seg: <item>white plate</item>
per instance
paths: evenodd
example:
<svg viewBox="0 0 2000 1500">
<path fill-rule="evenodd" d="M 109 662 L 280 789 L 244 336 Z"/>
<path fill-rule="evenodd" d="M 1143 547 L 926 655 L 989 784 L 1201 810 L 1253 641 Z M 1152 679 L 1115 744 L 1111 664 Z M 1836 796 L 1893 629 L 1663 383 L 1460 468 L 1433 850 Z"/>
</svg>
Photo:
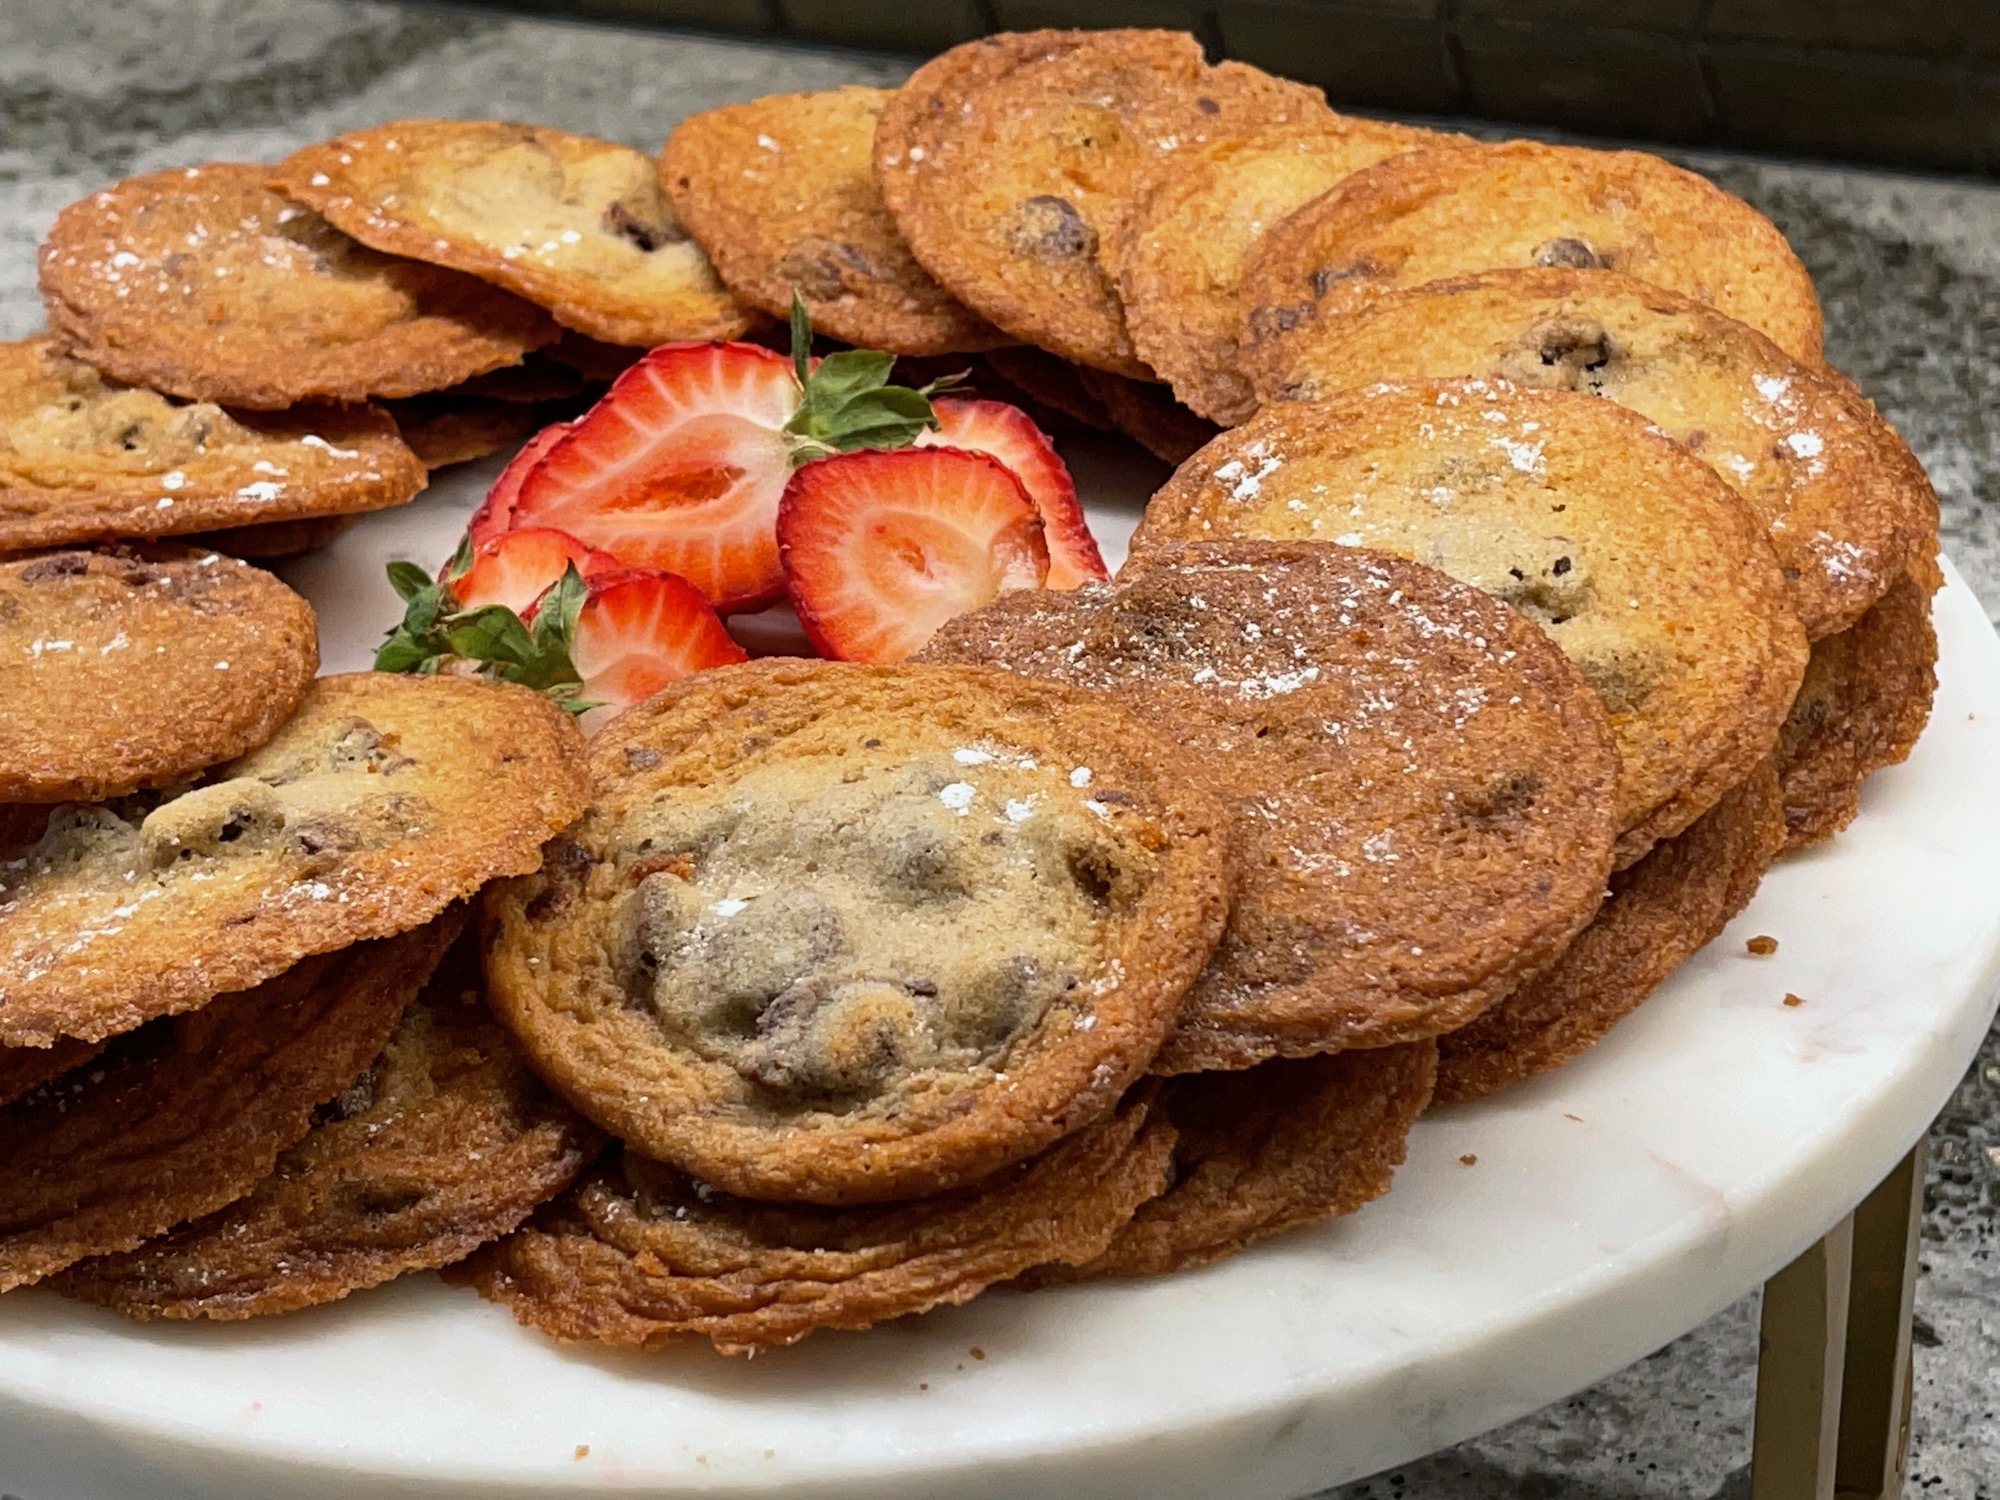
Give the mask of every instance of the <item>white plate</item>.
<svg viewBox="0 0 2000 1500">
<path fill-rule="evenodd" d="M 1141 1283 L 989 1295 L 968 1306 L 854 1335 L 828 1334 L 746 1364 L 692 1346 L 649 1357 L 564 1349 L 515 1326 L 506 1313 L 425 1276 L 302 1315 L 239 1326 L 141 1325 L 37 1291 L 0 1298 L 0 1489 L 27 1500 L 633 1496 L 945 1497 L 1283 1497 L 1361 1475 L 1500 1423 L 1597 1380 L 1708 1317 L 1787 1261 L 1853 1205 L 1926 1128 L 1985 1034 L 2000 973 L 2000 644 L 1956 574 L 1938 602 L 1943 682 L 1930 729 L 1909 763 L 1871 781 L 1860 820 L 1831 845 L 1780 864 L 1747 913 L 1589 1056 L 1531 1085 L 1420 1121 L 1393 1194 L 1345 1221 L 1281 1238 L 1205 1271 Z M 406 510 L 374 517 L 290 572 L 319 607 L 328 668 L 360 667 L 398 608 L 380 574 L 387 556 L 441 561 L 491 468 L 453 476 Z M 1090 444 L 1074 455 L 1100 536 L 1117 555 L 1155 471 Z M 1781 940 L 1774 958 L 1747 957 L 1743 940 L 1761 932 Z"/>
</svg>

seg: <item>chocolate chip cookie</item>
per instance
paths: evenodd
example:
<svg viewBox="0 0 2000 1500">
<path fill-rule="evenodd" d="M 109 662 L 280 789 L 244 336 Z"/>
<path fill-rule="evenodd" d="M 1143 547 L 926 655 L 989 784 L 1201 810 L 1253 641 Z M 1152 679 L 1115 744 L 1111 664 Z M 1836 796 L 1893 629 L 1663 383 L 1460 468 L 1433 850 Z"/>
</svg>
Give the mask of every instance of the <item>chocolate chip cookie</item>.
<svg viewBox="0 0 2000 1500">
<path fill-rule="evenodd" d="M 1547 630 L 1598 691 L 1609 714 L 1620 761 L 1617 807 L 1620 867 L 1685 827 L 1772 753 L 1804 669 L 1807 645 L 1761 519 L 1715 472 L 1631 411 L 1589 396 L 1472 380 L 1374 386 L 1316 403 L 1277 403 L 1206 446 L 1155 496 L 1132 543 L 1136 554 L 1161 541 L 1238 537 L 1324 540 L 1409 555 L 1495 594 Z"/>
<path fill-rule="evenodd" d="M 490 895 L 489 997 L 547 1077 L 585 1114 L 633 1147 L 737 1196 L 841 1204 L 920 1196 L 973 1182 L 1096 1120 L 1148 1066 L 1224 925 L 1229 877 L 1222 806 L 1202 786 L 1172 773 L 1173 753 L 1122 712 L 1090 693 L 984 668 L 862 665 L 768 659 L 690 676 L 612 722 L 591 746 L 594 805 L 536 876 L 501 884 Z"/>
<path fill-rule="evenodd" d="M 44 337 L 0 344 L 0 552 L 128 538 L 146 538 L 361 512 L 405 503 L 425 487 L 425 470 L 384 413 L 373 406 L 302 406 L 279 414 L 230 413 L 211 403 L 180 404 L 154 392 L 115 384 Z"/>
<path fill-rule="evenodd" d="M 1313 322 L 1354 312 L 1379 295 L 1448 277 L 1505 267 L 1609 268 L 1685 294 L 1761 331 L 1797 360 L 1818 360 L 1822 315 L 1810 278 L 1778 229 L 1754 209 L 1705 179 L 1646 153 L 1512 142 L 1414 151 L 1367 167 L 1296 210 L 1261 238 L 1243 274 L 1241 356 L 1253 379 L 1268 386 L 1280 382 L 1293 344 Z"/>
<path fill-rule="evenodd" d="M 544 841 L 576 817 L 585 802 L 581 737 L 568 715 L 539 693 L 477 679 L 361 673 L 320 679 L 270 743 L 210 773 L 203 784 L 99 804 L 59 806 L 36 843 L 0 861 L 0 1046 L 45 1046 L 61 1035 L 94 1041 L 266 980 L 311 955 L 419 926 L 490 879 L 536 868 Z"/>
<path fill-rule="evenodd" d="M 734 294 L 773 317 L 787 318 L 794 289 L 805 300 L 815 331 L 853 345 L 913 356 L 990 349 L 1013 341 L 961 304 L 918 264 L 895 227 L 875 182 L 873 157 L 876 122 L 893 91 L 855 86 L 826 91 L 775 95 L 692 114 L 673 130 L 662 151 L 659 174 L 676 212 Z"/>
<path fill-rule="evenodd" d="M 1174 1136 L 1144 1086 L 1107 1117 L 982 1182 L 908 1203 L 839 1208 L 753 1202 L 721 1194 L 685 1175 L 627 1152 L 509 1238 L 478 1253 L 449 1279 L 470 1282 L 521 1320 L 561 1340 L 653 1349 L 683 1337 L 706 1337 L 721 1353 L 749 1355 L 797 1341 L 817 1329 L 855 1329 L 967 1300 L 1033 1266 L 1089 1261 L 1103 1252 L 1136 1208 L 1167 1186 Z"/>
<path fill-rule="evenodd" d="M 343 234 L 317 214 L 265 186 L 267 168 L 221 163 L 132 177 L 68 206 L 58 215 L 40 252 L 39 280 L 50 328 L 72 351 L 111 377 L 192 400 L 272 410 L 311 400 L 353 401 L 443 388 L 519 359 L 557 336 L 556 326 L 538 308 L 472 276 L 372 251 Z"/>
<path fill-rule="evenodd" d="M 1145 722 L 1172 725 L 1182 754 L 1230 798 L 1242 874 L 1229 926 L 1153 1067 L 1162 1073 L 1249 1067 L 1265 1059 L 1420 1040 L 1463 1025 L 1522 978 L 1549 964 L 1595 911 L 1611 861 L 1615 767 L 1606 719 L 1589 686 L 1543 634 L 1495 600 L 1430 568 L 1349 547 L 1252 542 L 1154 547 L 1118 588 L 1019 592 L 945 626 L 922 659 L 984 663 L 1107 693 Z"/>
<path fill-rule="evenodd" d="M 157 545 L 149 547 L 59 551 L 0 561 L 0 703 L 0 802 L 98 801 L 190 778 L 209 766 L 232 759 L 268 740 L 304 698 L 318 665 L 315 620 L 310 605 L 271 575 L 217 553 Z"/>
<path fill-rule="evenodd" d="M 1115 28 L 1103 31 L 1037 31 L 991 36 L 956 47 L 916 69 L 881 114 L 875 141 L 875 170 L 885 203 L 917 260 L 961 301 L 1009 334 L 1082 364 L 1145 380 L 1152 374 L 1131 344 L 1115 288 L 1099 257 L 1100 244 L 1115 233 L 1142 171 L 1154 158 L 1251 125 L 1314 121 L 1328 113 L 1320 91 L 1272 77 L 1242 63 L 1205 64 L 1198 41 L 1185 33 Z"/>
<path fill-rule="evenodd" d="M 1291 346 L 1290 366 L 1261 393 L 1268 400 L 1308 400 L 1376 382 L 1471 376 L 1600 395 L 1638 412 L 1715 470 L 1763 516 L 1807 634 L 1813 640 L 1848 628 L 1899 577 L 1936 534 L 1938 502 L 1921 467 L 1902 440 L 1850 383 L 1819 364 L 1794 360 L 1756 330 L 1694 300 L 1613 271 L 1531 267 L 1486 272 L 1379 297 L 1351 315 L 1314 321 Z"/>
<path fill-rule="evenodd" d="M 470 273 L 548 309 L 562 325 L 608 343 L 645 346 L 682 340 L 733 338 L 750 328 L 753 315 L 733 298 L 675 217 L 646 155 L 622 144 L 541 126 L 501 120 L 397 120 L 300 149 L 272 171 L 273 184 L 373 249 Z"/>
</svg>

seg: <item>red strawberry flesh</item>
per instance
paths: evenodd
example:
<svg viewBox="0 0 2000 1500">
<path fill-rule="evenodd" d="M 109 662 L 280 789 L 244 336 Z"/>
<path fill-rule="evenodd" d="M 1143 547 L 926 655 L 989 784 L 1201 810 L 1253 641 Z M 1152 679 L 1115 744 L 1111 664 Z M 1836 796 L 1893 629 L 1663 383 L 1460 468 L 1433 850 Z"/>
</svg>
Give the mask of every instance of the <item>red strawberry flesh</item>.
<svg viewBox="0 0 2000 1500">
<path fill-rule="evenodd" d="M 1084 516 L 1071 474 L 1050 440 L 1022 409 L 1002 402 L 946 397 L 932 403 L 941 426 L 922 435 L 917 442 L 984 452 L 1000 460 L 1026 488 L 1044 524 L 1050 564 L 1044 587 L 1070 590 L 1087 581 L 1102 581 L 1110 576 Z"/>
<path fill-rule="evenodd" d="M 583 697 L 598 703 L 581 721 L 586 732 L 593 732 L 612 716 L 698 669 L 747 660 L 747 653 L 731 637 L 700 591 L 683 579 L 663 572 L 618 575 L 592 587 L 579 613 L 571 643 L 571 659 L 583 681 Z"/>
<path fill-rule="evenodd" d="M 826 657 L 892 663 L 916 652 L 947 619 L 990 602 L 1004 590 L 1039 586 L 1050 568 L 1042 523 L 1023 484 L 997 458 L 928 444 L 889 451 L 856 451 L 809 463 L 793 474 L 778 513 L 777 532 L 795 607 L 808 637 Z"/>
<path fill-rule="evenodd" d="M 451 584 L 453 594 L 466 609 L 489 604 L 503 604 L 525 620 L 532 619 L 535 604 L 572 563 L 587 582 L 633 571 L 609 554 L 593 549 L 562 532 L 542 527 L 526 527 L 492 538 L 476 550 L 470 568 Z"/>
<path fill-rule="evenodd" d="M 570 431 L 570 423 L 553 423 L 534 434 L 511 459 L 491 485 L 484 500 L 469 522 L 467 534 L 475 548 L 513 528 L 520 489 L 528 475 L 553 446 Z"/>
<path fill-rule="evenodd" d="M 769 349 L 736 343 L 666 345 L 651 351 L 618 378 L 606 395 L 532 467 L 520 486 L 515 522 L 556 527 L 631 564 L 684 576 L 720 610 L 752 610 L 782 595 L 785 583 L 773 531 L 777 507 L 790 471 L 789 446 L 781 430 L 798 405 L 799 391 L 788 360 Z"/>
</svg>

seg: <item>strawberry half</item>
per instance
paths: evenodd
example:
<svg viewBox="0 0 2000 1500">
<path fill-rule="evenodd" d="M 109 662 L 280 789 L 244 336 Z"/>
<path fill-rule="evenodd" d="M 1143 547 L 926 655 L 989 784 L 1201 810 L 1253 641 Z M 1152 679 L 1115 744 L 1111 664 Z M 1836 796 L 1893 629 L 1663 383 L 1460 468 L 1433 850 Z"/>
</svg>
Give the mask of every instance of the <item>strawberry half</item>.
<svg viewBox="0 0 2000 1500">
<path fill-rule="evenodd" d="M 686 580 L 668 573 L 625 573 L 591 585 L 570 639 L 570 655 L 582 683 L 581 697 L 596 703 L 580 720 L 586 733 L 593 733 L 610 717 L 696 670 L 748 660 L 747 653 L 729 634 L 701 592 Z"/>
<path fill-rule="evenodd" d="M 452 592 L 464 609 L 489 604 L 505 605 L 525 621 L 531 619 L 536 602 L 573 564 L 586 583 L 633 571 L 611 554 L 589 547 L 565 533 L 546 527 L 525 527 L 478 542 L 466 572 L 449 580 Z"/>
<path fill-rule="evenodd" d="M 1104 581 L 1110 576 L 1085 519 L 1070 472 L 1047 436 L 1020 408 L 1000 402 L 960 398 L 937 398 L 932 404 L 940 425 L 918 436 L 919 445 L 940 445 L 990 454 L 1008 468 L 1028 492 L 1044 524 L 1050 566 L 1044 586 L 1051 589 L 1072 589 L 1087 581 Z"/>
<path fill-rule="evenodd" d="M 557 528 L 628 563 L 686 577 L 720 611 L 757 609 L 781 596 L 785 585 L 774 533 L 775 512 L 791 469 L 792 446 L 783 431 L 802 399 L 790 360 L 774 351 L 742 343 L 682 343 L 656 347 L 616 379 L 607 394 L 530 466 L 519 486 L 514 523 Z"/>
<path fill-rule="evenodd" d="M 470 519 L 466 533 L 474 548 L 512 528 L 520 489 L 528 474 L 557 442 L 569 432 L 572 424 L 554 423 L 540 430 L 527 441 L 497 476 L 482 503 Z"/>
<path fill-rule="evenodd" d="M 1004 464 L 988 455 L 938 445 L 842 453 L 800 467 L 786 487 L 777 517 L 778 545 L 800 623 L 817 649 L 830 658 L 876 662 L 900 661 L 920 648 L 947 619 L 989 603 L 1002 591 L 1040 586 L 1051 565 L 1041 520 L 1026 488 Z"/>
</svg>

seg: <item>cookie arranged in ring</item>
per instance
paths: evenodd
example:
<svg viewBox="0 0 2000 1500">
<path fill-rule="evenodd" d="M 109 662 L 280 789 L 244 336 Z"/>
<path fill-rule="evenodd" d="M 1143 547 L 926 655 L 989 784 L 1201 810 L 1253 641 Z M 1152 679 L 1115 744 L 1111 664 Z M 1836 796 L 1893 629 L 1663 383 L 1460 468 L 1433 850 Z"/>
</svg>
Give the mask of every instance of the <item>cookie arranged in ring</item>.
<svg viewBox="0 0 2000 1500">
<path fill-rule="evenodd" d="M 446 1278 L 475 1285 L 484 1297 L 509 1307 L 518 1320 L 561 1340 L 654 1349 L 681 1337 L 707 1337 L 720 1353 L 749 1355 L 796 1342 L 817 1329 L 855 1329 L 971 1299 L 989 1286 L 1041 1265 L 1086 1262 L 1103 1253 L 1136 1208 L 1166 1187 L 1175 1135 L 1144 1085 L 1110 1114 L 1033 1157 L 976 1184 L 909 1203 L 840 1208 L 752 1202 L 719 1194 L 673 1170 L 627 1152 L 505 1240 L 483 1250 Z"/>
<path fill-rule="evenodd" d="M 1436 1098 L 1440 1104 L 1467 1102 L 1557 1067 L 1590 1048 L 1643 1002 L 1678 966 L 1716 936 L 1749 901 L 1786 840 L 1784 812 L 1776 773 L 1767 763 L 1684 831 L 1656 846 L 1643 860 L 1614 876 L 1604 908 L 1551 970 L 1529 981 L 1471 1025 L 1441 1039 Z"/>
<path fill-rule="evenodd" d="M 68 551 L 0 560 L 0 743 L 0 802 L 94 802 L 193 777 L 208 766 L 235 758 L 269 739 L 305 696 L 318 666 L 315 619 L 309 604 L 273 576 L 227 556 L 170 546 Z"/>
<path fill-rule="evenodd" d="M 889 667 L 768 659 L 690 676 L 614 721 L 591 746 L 594 804 L 538 873 L 489 892 L 488 996 L 544 1075 L 586 1115 L 634 1148 L 737 1196 L 842 1204 L 914 1197 L 975 1181 L 1096 1120 L 1148 1066 L 1224 925 L 1229 877 L 1224 810 L 1208 791 L 1172 771 L 1174 753 L 1097 695 L 982 667 Z"/>
<path fill-rule="evenodd" d="M 1763 516 L 1807 634 L 1813 640 L 1849 628 L 1935 538 L 1938 499 L 1907 445 L 1847 380 L 1791 358 L 1759 332 L 1687 297 L 1605 269 L 1531 268 L 1494 271 L 1441 281 L 1376 299 L 1351 315 L 1314 321 L 1289 348 L 1292 361 L 1277 383 L 1260 388 L 1266 400 L 1309 400 L 1381 381 L 1476 376 L 1601 395 L 1639 413 L 1710 465 Z"/>
<path fill-rule="evenodd" d="M 1470 380 L 1375 386 L 1312 403 L 1275 403 L 1202 449 L 1154 497 L 1132 542 L 1135 555 L 1163 541 L 1239 538 L 1308 539 L 1372 548 L 1426 562 L 1509 603 L 1548 632 L 1596 688 L 1608 711 L 1619 756 L 1617 862 L 1621 867 L 1689 824 L 1770 755 L 1803 673 L 1808 648 L 1761 520 L 1715 472 L 1634 413 L 1595 397 Z"/>
<path fill-rule="evenodd" d="M 1114 235 L 1141 173 L 1158 156 L 1257 124 L 1310 123 L 1328 113 L 1320 91 L 1278 79 L 1239 62 L 1207 66 L 1196 38 L 1181 32 L 1115 29 L 1100 31 L 1036 31 L 992 36 L 957 46 L 917 68 L 880 115 L 875 141 L 875 174 L 888 209 L 917 260 L 961 301 L 1005 332 L 1076 362 L 1144 380 L 1152 374 L 1133 348 L 1114 285 L 1099 258 L 1099 244 Z"/>
<path fill-rule="evenodd" d="M 1242 350 L 1245 367 L 1261 389 L 1280 384 L 1293 347 L 1313 321 L 1352 313 L 1379 296 L 1443 278 L 1506 267 L 1545 266 L 1612 269 L 1689 296 L 1759 330 L 1794 358 L 1810 362 L 1820 358 L 1821 313 L 1810 277 L 1777 228 L 1764 216 L 1706 179 L 1646 153 L 1510 142 L 1453 146 L 1399 155 L 1356 173 L 1290 215 L 1261 238 L 1244 272 Z"/>
<path fill-rule="evenodd" d="M 1117 282 L 1135 350 L 1193 412 L 1227 426 L 1243 421 L 1255 410 L 1258 397 L 1239 367 L 1238 338 L 1243 318 L 1238 296 L 1248 255 L 1263 231 L 1354 172 L 1383 159 L 1444 140 L 1434 131 L 1330 114 L 1317 121 L 1269 126 L 1166 155 L 1154 165 L 1115 237 L 1105 242 L 1105 258 Z"/>
<path fill-rule="evenodd" d="M 542 126 L 489 120 L 424 119 L 393 121 L 300 149 L 269 173 L 275 185 L 372 249 L 467 272 L 547 309 L 561 325 L 608 343 L 644 346 L 680 340 L 731 339 L 750 328 L 753 316 L 732 297 L 668 206 L 651 159 L 626 145 Z"/>
<path fill-rule="evenodd" d="M 403 1011 L 465 922 L 462 909 L 400 936 L 309 959 L 262 984 L 121 1038 L 86 1069 L 66 1074 L 0 1112 L 0 1291 L 37 1281 L 85 1257 L 120 1252 L 240 1198 L 271 1171 L 281 1152 L 308 1133 L 316 1108 L 346 1089 L 383 1047 Z"/>
<path fill-rule="evenodd" d="M 466 462 L 522 444 L 548 423 L 544 410 L 530 404 L 457 395 L 447 392 L 399 400 L 387 407 L 403 440 L 428 471 Z"/>
<path fill-rule="evenodd" d="M 1173 1180 L 1163 1193 L 1144 1202 L 1102 1255 L 1081 1265 L 1040 1268 L 1027 1278 L 1038 1285 L 1168 1273 L 1214 1262 L 1277 1233 L 1355 1211 L 1388 1191 L 1412 1126 L 1430 1101 L 1437 1070 L 1438 1043 L 1427 1042 L 1265 1062 L 1245 1071 L 1191 1074 L 1167 1081 L 1157 1106 L 1174 1125 Z"/>
<path fill-rule="evenodd" d="M 1905 760 L 1926 725 L 1936 684 L 1937 637 L 1930 618 L 1930 587 L 1906 575 L 1849 629 L 1815 643 L 1795 702 L 1781 732 L 1778 759 L 1790 849 L 1828 839 L 1855 818 L 1861 784 L 1874 771 Z"/>
<path fill-rule="evenodd" d="M 772 95 L 689 115 L 669 135 L 660 157 L 659 174 L 677 215 L 736 297 L 776 318 L 786 318 L 795 288 L 807 305 L 815 331 L 851 344 L 910 356 L 979 351 L 1014 342 L 953 298 L 912 256 L 883 203 L 872 166 L 876 123 L 893 90 L 852 86 L 826 91 Z"/>
<path fill-rule="evenodd" d="M 517 1228 L 535 1208 L 568 1187 L 598 1145 L 594 1132 L 542 1085 L 479 998 L 474 968 L 449 960 L 404 1014 L 379 1057 L 315 1115 L 311 1130 L 279 1157 L 274 1170 L 234 1203 L 126 1253 L 84 1260 L 60 1274 L 55 1284 L 64 1293 L 139 1318 L 235 1320 L 323 1304 L 413 1271 L 436 1269 Z"/>
<path fill-rule="evenodd" d="M 320 678 L 274 739 L 192 788 L 103 804 L 59 807 L 37 843 L 0 863 L 0 1045 L 47 1045 L 58 1036 L 96 1040 L 259 983 L 312 955 L 420 926 L 491 879 L 535 869 L 545 841 L 575 818 L 587 800 L 581 736 L 565 712 L 528 689 L 474 679 L 364 673 Z"/>
<path fill-rule="evenodd" d="M 268 168 L 220 163 L 129 178 L 62 209 L 40 251 L 39 281 L 50 328 L 74 352 L 111 377 L 185 398 L 261 410 L 316 400 L 348 402 L 439 389 L 518 360 L 556 337 L 557 326 L 535 306 L 472 276 L 372 251 L 265 184 Z"/>
<path fill-rule="evenodd" d="M 1267 1059 L 1420 1040 L 1463 1025 L 1525 976 L 1551 963 L 1594 912 L 1611 866 L 1615 764 L 1604 714 L 1589 686 L 1546 637 L 1504 605 L 1430 568 L 1349 547 L 1247 543 L 1154 547 L 1118 588 L 1018 592 L 945 625 L 921 659 L 984 663 L 1108 694 L 1143 722 L 1173 725 L 1176 744 L 1230 800 L 1241 870 L 1236 902 L 1218 950 L 1183 1002 L 1179 1022 L 1153 1066 L 1159 1073 L 1246 1068 Z"/>
<path fill-rule="evenodd" d="M 227 412 L 207 402 L 185 405 L 148 390 L 116 385 L 84 362 L 64 354 L 46 336 L 0 344 L 0 551 L 182 534 L 301 518 L 339 515 L 403 504 L 425 487 L 425 470 L 384 413 L 372 406 L 308 407 L 266 415 Z"/>
</svg>

